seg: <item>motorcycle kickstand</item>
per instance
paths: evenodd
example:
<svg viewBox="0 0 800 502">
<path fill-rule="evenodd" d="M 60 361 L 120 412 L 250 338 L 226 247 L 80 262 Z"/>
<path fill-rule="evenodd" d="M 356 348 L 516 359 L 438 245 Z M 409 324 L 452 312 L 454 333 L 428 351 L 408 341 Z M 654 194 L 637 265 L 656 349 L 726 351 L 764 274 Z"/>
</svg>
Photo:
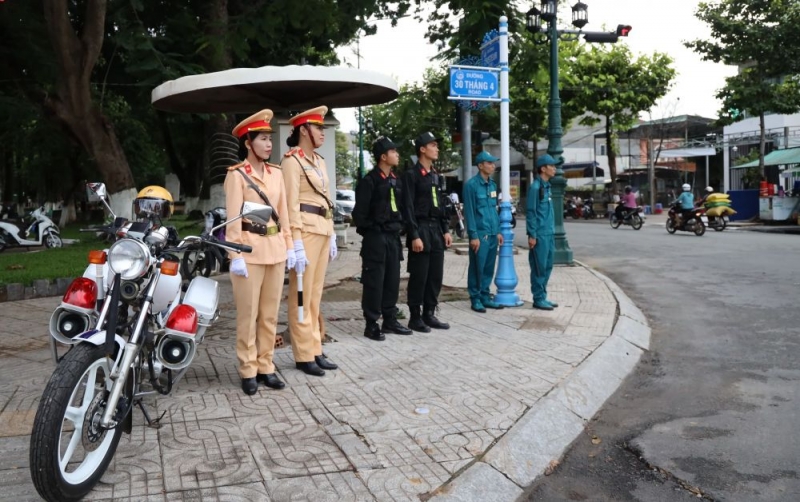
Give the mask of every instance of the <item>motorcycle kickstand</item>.
<svg viewBox="0 0 800 502">
<path fill-rule="evenodd" d="M 157 429 L 161 427 L 161 421 L 168 411 L 166 409 L 161 415 L 161 416 L 154 420 L 152 420 L 149 414 L 142 403 L 142 399 L 138 399 L 135 403 L 140 408 L 149 427 Z"/>
</svg>

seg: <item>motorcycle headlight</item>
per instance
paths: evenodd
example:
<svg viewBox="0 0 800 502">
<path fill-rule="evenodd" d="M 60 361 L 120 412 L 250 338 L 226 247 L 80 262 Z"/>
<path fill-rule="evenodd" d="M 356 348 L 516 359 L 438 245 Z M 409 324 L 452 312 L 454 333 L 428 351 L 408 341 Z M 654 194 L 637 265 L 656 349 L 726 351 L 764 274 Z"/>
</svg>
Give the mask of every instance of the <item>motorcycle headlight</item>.
<svg viewBox="0 0 800 502">
<path fill-rule="evenodd" d="M 122 280 L 134 280 L 143 276 L 151 264 L 151 258 L 150 253 L 146 245 L 136 240 L 130 239 L 121 239 L 113 244 L 108 251 L 108 265 L 112 272 L 121 274 Z"/>
</svg>

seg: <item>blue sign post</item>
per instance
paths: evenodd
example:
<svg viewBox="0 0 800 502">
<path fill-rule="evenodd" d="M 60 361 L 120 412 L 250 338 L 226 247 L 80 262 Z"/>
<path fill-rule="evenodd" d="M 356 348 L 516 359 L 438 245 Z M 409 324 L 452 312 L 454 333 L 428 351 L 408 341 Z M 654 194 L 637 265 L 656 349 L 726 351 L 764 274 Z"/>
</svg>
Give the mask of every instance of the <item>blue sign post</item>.
<svg viewBox="0 0 800 502">
<path fill-rule="evenodd" d="M 499 70 L 488 68 L 464 66 L 450 66 L 450 95 L 447 99 L 456 100 L 487 101 L 500 101 Z"/>
</svg>

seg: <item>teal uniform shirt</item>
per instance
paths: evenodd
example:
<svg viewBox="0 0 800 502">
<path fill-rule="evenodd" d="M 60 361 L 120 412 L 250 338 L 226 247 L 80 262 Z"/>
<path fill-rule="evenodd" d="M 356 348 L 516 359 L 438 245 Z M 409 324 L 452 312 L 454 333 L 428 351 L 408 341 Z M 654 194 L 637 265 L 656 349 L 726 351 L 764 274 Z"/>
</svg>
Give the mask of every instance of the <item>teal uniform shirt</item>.
<svg viewBox="0 0 800 502">
<path fill-rule="evenodd" d="M 537 242 L 533 249 L 529 249 L 529 263 L 531 271 L 530 279 L 534 305 L 546 303 L 547 299 L 547 285 L 553 268 L 554 246 L 554 216 L 550 183 L 541 179 L 537 175 L 529 189 L 527 195 L 526 222 L 526 232 L 529 237 L 535 238 Z"/>
<path fill-rule="evenodd" d="M 494 277 L 498 247 L 498 241 L 497 236 L 500 232 L 500 225 L 497 207 L 497 186 L 491 178 L 485 181 L 479 173 L 465 183 L 463 191 L 464 217 L 466 221 L 466 230 L 470 240 L 478 239 L 481 243 L 477 252 L 470 250 L 469 255 L 468 284 L 468 291 L 472 300 L 483 300 L 491 298 L 490 288 Z"/>
</svg>

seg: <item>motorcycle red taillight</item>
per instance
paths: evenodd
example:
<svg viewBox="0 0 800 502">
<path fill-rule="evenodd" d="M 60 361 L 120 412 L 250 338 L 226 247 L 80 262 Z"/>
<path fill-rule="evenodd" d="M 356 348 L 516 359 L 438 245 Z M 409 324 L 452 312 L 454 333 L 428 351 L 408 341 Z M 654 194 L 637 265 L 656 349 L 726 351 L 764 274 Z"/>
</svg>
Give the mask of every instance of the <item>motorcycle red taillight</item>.
<svg viewBox="0 0 800 502">
<path fill-rule="evenodd" d="M 94 309 L 97 298 L 97 285 L 92 279 L 81 277 L 75 279 L 70 285 L 62 298 L 62 302 L 82 308 L 87 309 Z"/>
<path fill-rule="evenodd" d="M 172 311 L 166 323 L 166 327 L 167 329 L 189 334 L 195 334 L 197 329 L 198 323 L 197 313 L 195 308 L 186 304 L 181 304 Z"/>
</svg>

